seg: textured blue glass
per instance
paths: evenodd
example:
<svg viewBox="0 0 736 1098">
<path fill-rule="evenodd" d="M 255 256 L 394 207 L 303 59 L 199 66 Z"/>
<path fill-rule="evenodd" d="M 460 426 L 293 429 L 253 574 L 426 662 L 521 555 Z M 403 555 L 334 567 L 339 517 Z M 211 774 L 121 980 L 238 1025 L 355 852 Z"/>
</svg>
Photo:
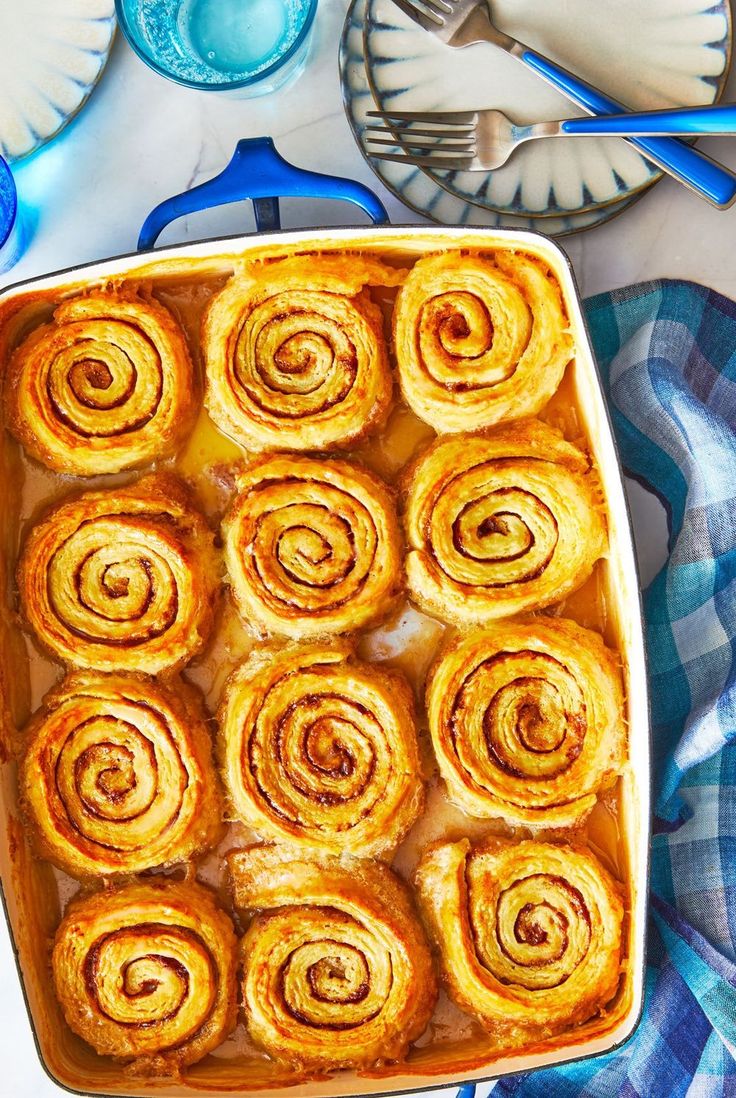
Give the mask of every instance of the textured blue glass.
<svg viewBox="0 0 736 1098">
<path fill-rule="evenodd" d="M 16 219 L 17 207 L 16 189 L 12 174 L 6 162 L 0 157 L 0 249 L 8 241 Z"/>
<path fill-rule="evenodd" d="M 4 274 L 20 259 L 25 246 L 25 242 L 18 213 L 16 188 L 13 176 L 10 169 L 4 159 L 0 158 L 0 274 Z"/>
<path fill-rule="evenodd" d="M 317 0 L 116 0 L 122 30 L 138 54 L 160 72 L 182 83 L 201 88 L 237 88 L 262 79 L 289 61 L 305 39 L 314 15 Z"/>
</svg>

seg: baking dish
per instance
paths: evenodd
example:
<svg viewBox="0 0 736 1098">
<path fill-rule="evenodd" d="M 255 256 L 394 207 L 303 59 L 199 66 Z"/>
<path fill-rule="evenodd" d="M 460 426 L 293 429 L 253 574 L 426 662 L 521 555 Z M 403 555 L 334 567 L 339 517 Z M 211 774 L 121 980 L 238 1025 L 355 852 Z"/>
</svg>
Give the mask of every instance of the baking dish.
<svg viewBox="0 0 736 1098">
<path fill-rule="evenodd" d="M 609 1013 L 521 1054 L 492 1058 L 478 1036 L 436 1041 L 413 1050 L 405 1064 L 389 1064 L 362 1075 L 345 1072 L 299 1085 L 309 1098 L 333 1095 L 378 1095 L 484 1079 L 609 1051 L 631 1035 L 640 1014 L 643 993 L 649 814 L 649 724 L 642 623 L 635 558 L 620 466 L 572 272 L 561 249 L 540 234 L 517 231 L 382 225 L 373 227 L 276 232 L 179 246 L 95 263 L 10 287 L 0 293 L 0 359 L 4 360 L 4 344 L 45 301 L 111 279 L 174 279 L 180 275 L 214 278 L 228 273 L 239 259 L 272 257 L 309 251 L 362 250 L 394 262 L 449 249 L 517 248 L 542 260 L 559 280 L 577 347 L 570 392 L 601 475 L 609 520 L 610 553 L 602 568 L 603 596 L 607 607 L 606 637 L 621 653 L 624 666 L 630 759 L 621 779 L 618 799 L 620 852 L 629 896 L 626 976 Z M 2 706 L 0 809 L 5 825 L 0 857 L 0 873 L 5 907 L 39 1055 L 53 1080 L 77 1093 L 111 1095 L 212 1095 L 246 1091 L 274 1094 L 297 1081 L 264 1057 L 212 1056 L 188 1069 L 182 1082 L 148 1081 L 124 1073 L 119 1066 L 96 1055 L 67 1029 L 49 980 L 47 944 L 55 929 L 57 882 L 50 867 L 32 857 L 18 812 L 13 747 L 16 725 L 22 725 L 29 708 L 29 664 L 16 619 L 12 577 L 17 544 L 21 470 L 17 448 L 5 434 L 0 457 L 0 558 L 6 591 L 1 620 L 0 702 Z M 259 226 L 278 227 L 278 207 L 273 192 L 350 198 L 378 221 L 386 216 L 378 200 L 358 185 L 294 171 L 265 142 L 243 143 L 223 177 L 157 208 L 144 226 L 143 241 L 150 246 L 163 226 L 174 217 L 215 202 L 254 197 Z"/>
</svg>

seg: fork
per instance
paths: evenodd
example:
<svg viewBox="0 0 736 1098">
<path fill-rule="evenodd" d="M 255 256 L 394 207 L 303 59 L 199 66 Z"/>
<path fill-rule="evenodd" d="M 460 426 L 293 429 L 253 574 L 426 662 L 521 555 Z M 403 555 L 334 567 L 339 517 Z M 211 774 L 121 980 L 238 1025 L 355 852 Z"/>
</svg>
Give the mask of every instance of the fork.
<svg viewBox="0 0 736 1098">
<path fill-rule="evenodd" d="M 687 108 L 551 121 L 522 125 L 516 124 L 499 109 L 434 112 L 368 111 L 368 117 L 382 120 L 387 125 L 369 124 L 366 128 L 366 142 L 379 147 L 366 150 L 373 158 L 412 164 L 427 168 L 466 171 L 494 170 L 504 165 L 517 146 L 529 140 L 548 137 L 573 136 L 696 134 L 736 135 L 736 105 L 728 104 L 719 106 Z M 397 145 L 403 152 L 392 154 L 381 149 Z"/>
<path fill-rule="evenodd" d="M 493 22 L 486 0 L 391 0 L 395 5 L 417 24 L 452 48 L 462 48 L 478 42 L 485 42 L 498 46 L 525 64 L 589 113 L 599 115 L 626 113 L 626 108 L 555 63 L 499 30 Z M 736 177 L 698 150 L 670 137 L 630 138 L 632 143 L 647 159 L 717 207 L 724 209 L 736 202 Z"/>
</svg>

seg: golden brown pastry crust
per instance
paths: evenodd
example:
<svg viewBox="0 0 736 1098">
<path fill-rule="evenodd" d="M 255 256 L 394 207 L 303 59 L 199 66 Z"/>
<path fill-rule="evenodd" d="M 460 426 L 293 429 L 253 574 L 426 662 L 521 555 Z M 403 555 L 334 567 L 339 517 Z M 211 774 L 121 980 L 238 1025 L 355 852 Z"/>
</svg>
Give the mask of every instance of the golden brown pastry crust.
<svg viewBox="0 0 736 1098">
<path fill-rule="evenodd" d="M 407 583 L 410 596 L 422 609 L 452 623 L 483 622 L 556 603 L 584 583 L 608 544 L 601 489 L 587 455 L 564 439 L 560 432 L 537 420 L 524 420 L 478 435 L 459 435 L 434 442 L 408 469 L 404 477 Z"/>
<path fill-rule="evenodd" d="M 248 1028 L 253 1039 L 273 1057 L 313 1071 L 342 1067 L 365 1067 L 381 1059 L 398 1059 L 427 1026 L 438 994 L 431 954 L 406 887 L 385 865 L 368 860 L 315 854 L 308 857 L 282 846 L 255 846 L 229 855 L 236 907 L 257 912 L 242 941 L 244 1001 Z"/>
<path fill-rule="evenodd" d="M 214 843 L 222 831 L 222 804 L 203 701 L 194 688 L 181 681 L 167 685 L 138 676 L 83 671 L 69 675 L 45 697 L 42 708 L 32 718 L 24 733 L 25 748 L 19 774 L 22 802 L 44 856 L 74 876 L 132 873 L 189 859 Z"/>
<path fill-rule="evenodd" d="M 441 953 L 443 981 L 452 1000 L 475 1017 L 504 1045 L 513 1047 L 549 1036 L 589 1019 L 612 999 L 620 981 L 623 907 L 621 888 L 585 847 L 490 838 L 472 849 L 468 840 L 437 844 L 425 851 L 415 875 L 418 895 L 425 922 Z"/>
<path fill-rule="evenodd" d="M 589 1031 L 597 1037 L 612 1032 L 615 1007 L 600 1006 L 608 992 L 588 996 L 578 1017 L 589 1021 L 576 1031 L 578 1015 L 546 1006 L 542 1012 L 509 1010 L 496 999 L 488 1009 L 484 988 L 455 992 L 447 975 L 451 993 L 464 1010 L 481 1015 L 491 1036 L 486 1038 L 474 1021 L 458 1019 L 457 1010 L 444 1002 L 433 1016 L 437 989 L 421 921 L 414 909 L 415 890 L 370 858 L 389 860 L 425 801 L 419 770 L 393 770 L 387 730 L 395 738 L 405 759 L 418 753 L 405 680 L 356 659 L 355 651 L 370 652 L 369 659 L 382 658 L 396 639 L 401 663 L 411 660 L 412 681 L 422 675 L 432 655 L 404 651 L 406 633 L 416 628 L 415 642 L 433 650 L 443 626 L 409 616 L 361 643 L 341 640 L 339 634 L 373 626 L 393 611 L 402 596 L 404 546 L 393 518 L 384 524 L 386 551 L 374 529 L 374 560 L 363 568 L 363 550 L 371 541 L 370 527 L 358 505 L 328 507 L 325 500 L 346 490 L 338 469 L 360 479 L 361 506 L 374 516 L 372 500 L 379 499 L 377 512 L 394 511 L 393 477 L 434 429 L 450 439 L 468 428 L 518 441 L 519 431 L 533 451 L 530 460 L 562 466 L 576 485 L 586 481 L 585 502 L 591 507 L 586 530 L 605 553 L 605 526 L 600 517 L 602 498 L 596 475 L 585 455 L 572 458 L 568 443 L 545 448 L 535 430 L 522 424 L 497 425 L 533 412 L 547 401 L 562 378 L 572 349 L 558 285 L 538 260 L 504 251 L 483 260 L 462 256 L 457 248 L 454 254 L 418 262 L 398 302 L 405 304 L 409 354 L 400 355 L 401 384 L 409 407 L 397 408 L 388 428 L 363 446 L 363 437 L 379 430 L 391 407 L 391 388 L 381 318 L 389 295 L 372 291 L 371 286 L 397 285 L 406 275 L 361 256 L 301 257 L 297 260 L 233 261 L 237 273 L 221 293 L 213 292 L 211 262 L 200 268 L 205 281 L 192 282 L 186 272 L 164 296 L 178 302 L 173 313 L 190 322 L 206 304 L 201 350 L 210 370 L 206 406 L 219 428 L 249 450 L 264 452 L 245 473 L 258 470 L 247 487 L 248 501 L 237 522 L 253 522 L 253 537 L 243 553 L 243 570 L 257 561 L 256 579 L 269 591 L 258 611 L 258 592 L 237 601 L 246 626 L 294 645 L 285 650 L 270 645 L 252 654 L 227 685 L 221 713 L 224 726 L 220 735 L 224 771 L 230 768 L 231 802 L 236 806 L 238 751 L 248 751 L 253 764 L 242 768 L 243 810 L 237 813 L 268 842 L 235 854 L 232 863 L 237 898 L 246 908 L 233 914 L 239 932 L 248 927 L 242 949 L 233 960 L 230 946 L 222 947 L 228 973 L 215 984 L 228 986 L 228 1006 L 219 1012 L 226 1022 L 206 1023 L 183 1040 L 169 1034 L 174 1025 L 184 1028 L 210 992 L 201 981 L 190 1002 L 130 1029 L 117 1025 L 105 1036 L 107 1019 L 96 1016 L 94 999 L 75 1006 L 71 992 L 64 1005 L 77 1032 L 87 1034 L 102 1053 L 127 1062 L 126 1073 L 174 1073 L 180 1085 L 215 1078 L 229 1088 L 286 1085 L 354 1065 L 362 1075 L 447 1075 L 448 1062 L 473 1072 L 514 1048 L 562 1032 L 549 1047 L 575 1047 Z M 140 797 L 152 775 L 145 765 L 135 772 L 135 788 L 126 784 L 139 759 L 167 759 L 157 770 L 174 779 L 165 788 L 183 787 L 176 757 L 181 743 L 203 774 L 212 763 L 201 764 L 200 711 L 174 672 L 204 645 L 212 623 L 212 605 L 224 577 L 219 544 L 198 517 L 190 522 L 191 498 L 175 480 L 165 474 L 122 489 L 114 487 L 106 497 L 112 501 L 128 491 L 146 505 L 144 526 L 182 561 L 182 569 L 198 568 L 202 578 L 199 620 L 182 628 L 180 654 L 170 665 L 170 653 L 135 654 L 129 670 L 104 674 L 102 670 L 73 670 L 44 701 L 44 707 L 29 724 L 25 778 L 26 812 L 33 817 L 33 794 L 54 806 L 50 773 L 64 785 L 77 820 L 87 820 L 100 808 L 115 816 L 118 795 Z M 213 785 L 203 781 L 202 797 L 210 797 L 177 813 L 173 824 L 162 826 L 159 847 L 152 831 L 136 837 L 133 857 L 112 845 L 117 841 L 104 818 L 98 819 L 102 869 L 94 869 L 95 840 L 75 837 L 72 818 L 68 815 L 69 850 L 62 816 L 47 824 L 48 839 L 39 836 L 40 852 L 67 872 L 80 876 L 85 891 L 100 885 L 99 874 L 110 875 L 114 890 L 99 896 L 122 896 L 134 888 L 167 890 L 172 884 L 147 875 L 124 889 L 120 874 L 145 871 L 155 849 L 161 868 L 189 858 L 185 879 L 193 881 L 199 852 L 215 841 L 214 812 L 218 774 Z M 534 830 L 542 815 L 550 827 L 575 826 L 620 762 L 622 724 L 617 725 L 606 765 L 602 731 L 599 751 L 568 801 L 559 801 L 558 774 L 526 779 L 511 774 L 512 790 L 494 775 L 492 793 L 459 780 L 456 801 L 463 812 L 485 814 L 484 797 L 491 803 L 487 813 Z M 187 901 L 191 918 L 182 934 L 167 935 L 166 947 L 152 947 L 146 934 L 179 905 L 173 893 L 159 891 L 146 914 L 127 908 L 121 916 L 122 948 L 104 939 L 112 959 L 122 958 L 123 977 L 115 982 L 116 1010 L 151 1009 L 183 987 L 180 967 L 160 961 L 162 948 L 188 949 L 190 934 L 210 924 L 207 907 Z M 217 432 L 204 414 L 181 455 L 181 475 L 200 484 L 209 511 L 219 512 L 245 462 L 233 464 L 234 444 Z M 560 691 L 568 690 L 563 714 L 565 745 L 548 750 L 528 700 L 516 705 L 527 710 L 520 718 L 526 739 L 541 738 L 543 764 L 571 750 L 571 773 L 590 747 L 593 702 L 585 700 L 585 732 L 572 685 L 567 684 L 568 663 L 562 672 L 553 672 Z M 132 758 L 123 758 L 109 725 L 122 704 L 131 720 L 130 707 L 140 708 L 128 684 L 150 682 L 151 696 L 142 701 L 145 707 L 166 693 L 167 721 L 175 717 L 184 730 L 153 740 L 154 715 L 146 712 L 146 726 L 153 736 L 138 754 L 138 727 L 124 739 Z M 106 601 L 113 613 L 131 603 L 148 579 L 158 578 L 137 559 L 104 564 Z M 214 688 L 248 644 L 229 613 L 205 662 L 193 675 Z M 272 510 L 257 511 L 261 494 L 280 488 L 283 510 L 310 508 L 321 513 L 318 527 L 288 515 L 277 540 L 274 566 L 262 570 L 254 549 L 265 546 Z M 192 1070 L 186 1068 L 223 1041 L 235 1022 L 231 972 L 244 961 L 245 1010 L 251 1034 L 264 1052 L 244 1058 L 239 1030 L 237 1056 L 233 1042 Z M 454 683 L 456 700 L 487 672 L 474 665 L 461 681 L 464 641 L 458 639 L 445 650 L 443 660 L 458 659 L 451 676 L 446 667 L 443 690 L 436 664 L 428 702 L 430 717 L 433 698 L 444 721 Z M 104 742 L 76 751 L 80 692 L 86 713 L 93 683 L 114 683 L 116 699 L 106 703 Z M 427 874 L 427 890 L 447 938 L 447 952 L 466 946 L 456 935 L 466 925 L 455 915 L 444 917 L 455 901 L 455 881 L 449 888 L 441 883 L 441 864 L 434 879 L 433 851 L 426 854 L 419 875 Z M 182 402 L 169 427 L 153 433 L 151 445 L 161 447 L 137 461 L 143 465 L 161 454 L 174 454 L 189 426 L 199 397 L 189 384 L 180 384 L 176 394 Z M 444 596 L 417 604 L 461 627 L 482 621 L 488 634 L 497 628 L 486 623 L 486 609 L 475 602 L 477 591 L 463 589 L 443 603 Z M 25 332 L 49 316 L 53 303 L 51 290 L 24 296 L 21 311 L 5 329 L 6 366 Z M 448 841 L 464 831 L 444 789 L 434 782 L 427 814 L 418 827 L 445 838 L 434 850 L 456 846 Z M 136 467 L 135 459 L 118 457 L 130 464 L 112 465 L 119 443 L 101 435 L 94 446 L 79 445 L 78 468 L 53 455 L 51 444 L 36 456 L 53 468 L 82 475 L 95 471 L 88 451 L 98 450 L 108 463 L 103 471 Z M 326 481 L 315 481 L 308 500 L 293 499 L 300 490 L 303 455 L 280 455 L 286 463 L 271 481 L 266 476 L 282 448 L 319 452 L 319 471 L 329 470 Z M 560 609 L 597 620 L 600 601 L 608 590 L 608 569 L 599 567 L 579 595 Z M 540 948 L 538 922 L 550 938 L 558 925 L 535 895 L 521 905 L 519 927 L 531 947 Z M 115 378 L 108 387 L 105 373 L 85 360 L 73 370 L 76 387 L 112 398 Z M 514 540 L 520 530 L 495 513 L 476 525 L 479 542 Z M 108 670 L 122 649 L 111 626 L 110 635 L 89 647 L 88 665 Z M 486 884 L 472 864 L 476 854 L 497 852 L 492 843 L 466 855 L 457 876 L 457 890 Z M 50 732 L 56 717 L 71 724 L 55 762 L 45 767 L 40 749 L 54 751 Z M 599 808 L 590 821 L 592 849 L 609 849 Z M 59 971 L 71 976 L 85 964 L 72 958 L 66 943 L 57 945 Z M 475 436 L 445 452 L 448 468 L 463 464 Z M 543 686 L 528 686 L 543 716 L 557 704 Z M 423 349 L 437 342 L 449 344 L 432 363 L 412 353 L 421 336 Z M 485 308 L 479 287 L 491 279 L 493 307 L 477 329 L 474 320 Z M 616 1018 L 623 1018 L 631 991 L 629 973 L 615 998 Z M 416 856 L 416 827 L 398 852 L 401 869 Z M 77 664 L 76 653 L 87 647 L 74 632 L 61 657 L 73 667 Z M 616 678 L 615 659 L 600 643 L 600 676 Z M 523 623 L 508 618 L 496 631 L 503 634 L 504 653 Z M 356 570 L 361 572 L 353 590 L 331 608 L 319 601 L 352 584 Z M 218 875 L 223 846 L 199 868 L 199 875 Z M 530 795 L 547 802 L 538 809 L 514 799 L 525 783 Z M 460 270 L 474 285 L 435 289 Z M 125 954 L 130 930 L 142 949 L 129 966 Z M 368 694 L 379 700 L 386 720 L 371 722 Z M 571 895 L 553 881 L 545 895 L 562 904 Z M 191 970 L 196 980 L 211 966 L 201 963 L 194 941 Z M 481 715 L 460 701 L 452 715 L 473 721 Z M 391 488 L 351 461 L 353 457 L 388 477 Z M 329 461 L 334 450 L 361 445 L 343 461 Z M 157 795 L 149 807 L 153 831 L 163 800 Z M 485 326 L 492 345 L 489 355 L 477 349 Z M 398 989 L 390 996 L 385 973 L 396 969 Z M 98 296 L 124 302 L 128 291 L 106 291 Z M 619 903 L 611 902 L 612 920 L 620 919 L 620 888 L 613 884 Z M 225 386 L 225 372 L 238 373 L 247 381 Z M 143 672 L 156 671 L 161 657 L 161 683 L 143 678 Z M 13 389 L 8 381 L 8 410 L 17 398 L 20 379 Z M 535 637 L 556 622 L 536 619 Z M 28 857 L 16 867 L 20 874 L 34 862 L 30 843 Z M 441 950 L 444 943 L 429 914 L 426 919 Z M 73 1045 L 76 1041 L 55 1009 L 52 1013 Z M 110 539 L 114 552 L 123 544 L 117 526 Z M 235 520 L 238 503 L 235 498 L 223 534 Z M 25 440 L 20 415 L 13 428 L 20 442 Z M 70 918 L 88 902 L 80 899 L 69 907 Z M 519 326 L 514 328 L 514 302 L 521 300 Z M 374 797 L 375 781 L 385 775 L 384 791 Z M 35 479 L 45 476 L 33 462 L 26 467 Z M 324 678 L 332 684 L 330 696 L 318 692 Z M 397 348 L 400 344 L 398 304 L 394 311 Z M 424 546 L 409 545 L 413 560 L 424 552 Z M 414 460 L 406 481 L 407 488 L 421 460 Z M 36 599 L 35 589 L 30 585 L 22 603 Z M 273 579 L 286 598 L 273 599 Z M 35 434 L 29 429 L 27 448 L 33 454 Z M 206 449 L 210 455 L 203 471 L 197 465 Z M 279 770 L 280 754 L 286 758 L 290 773 Z M 192 608 L 196 600 L 185 594 L 181 604 Z M 44 492 L 57 492 L 47 474 Z M 153 1043 L 156 1032 L 166 1043 L 158 1050 Z M 473 524 L 471 519 L 457 525 L 463 534 Z M 11 836 L 26 850 L 20 829 Z M 304 788 L 287 784 L 293 772 Z M 331 787 L 311 796 L 322 780 Z M 181 847 L 172 834 L 182 824 Z M 575 420 L 575 409 L 563 418 L 568 426 Z M 349 677 L 350 697 L 339 695 Z M 49 328 L 61 327 L 62 309 Z M 225 919 L 227 940 L 232 941 L 232 925 Z M 625 970 L 619 935 L 619 968 Z M 251 725 L 251 738 L 245 743 L 246 721 Z M 578 661 L 596 654 L 574 652 Z M 70 881 L 62 882 L 62 905 Z M 423 750 L 429 750 L 429 737 L 423 734 Z M 84 528 L 96 520 L 85 513 Z M 519 745 L 505 741 L 509 754 Z M 443 768 L 451 788 L 451 769 Z M 270 801 L 278 807 L 269 819 Z M 138 605 L 148 611 L 147 596 Z M 363 964 L 371 979 L 362 979 Z M 48 926 L 41 937 L 48 945 Z M 322 948 L 329 933 L 329 952 Z M 54 876 L 46 864 L 43 876 Z M 485 900 L 476 907 L 483 916 Z M 573 901 L 567 913 L 579 910 Z M 127 476 L 109 478 L 117 484 Z M 306 742 L 307 756 L 298 752 Z M 74 327 L 67 316 L 63 327 Z M 94 481 L 76 488 L 97 486 Z"/>
<path fill-rule="evenodd" d="M 539 260 L 508 249 L 483 258 L 454 251 L 418 259 L 398 294 L 393 315 L 394 340 L 402 394 L 415 413 L 441 433 L 476 430 L 507 420 L 538 413 L 556 391 L 574 349 L 558 283 Z"/>
<path fill-rule="evenodd" d="M 136 1063 L 136 1070 L 151 1074 L 176 1074 L 179 1069 L 198 1060 L 222 1042 L 235 1026 L 237 943 L 230 918 L 217 906 L 213 894 L 201 885 L 160 879 L 87 895 L 71 903 L 57 931 L 51 960 L 56 992 L 70 1027 L 101 1054 Z"/>
<path fill-rule="evenodd" d="M 220 709 L 219 755 L 233 813 L 264 837 L 303 848 L 312 847 L 367 856 L 390 857 L 422 810 L 424 799 L 411 688 L 400 674 L 355 660 L 350 644 L 333 642 L 330 646 L 290 647 L 277 652 L 264 648 L 253 653 L 229 679 Z"/>
<path fill-rule="evenodd" d="M 458 639 L 445 648 L 429 674 L 426 706 L 434 749 L 451 800 L 473 816 L 504 819 L 507 823 L 541 828 L 570 827 L 580 822 L 595 805 L 597 791 L 611 785 L 622 765 L 625 751 L 622 680 L 618 658 L 604 645 L 599 635 L 568 620 L 537 618 L 526 623 L 504 622 Z"/>
<path fill-rule="evenodd" d="M 223 523 L 226 566 L 235 601 L 244 620 L 266 632 L 298 639 L 353 631 L 385 617 L 394 606 L 402 586 L 401 539 L 391 491 L 377 476 L 360 466 L 342 461 L 323 461 L 291 454 L 265 457 L 251 464 L 237 482 L 238 492 Z"/>
<path fill-rule="evenodd" d="M 95 291 L 59 304 L 50 323 L 35 330 L 16 350 L 9 363 L 6 384 L 6 406 L 9 428 L 31 455 L 51 469 L 67 474 L 83 476 L 120 472 L 175 452 L 192 425 L 198 402 L 194 374 L 185 338 L 173 316 L 158 302 L 120 291 Z"/>
<path fill-rule="evenodd" d="M 392 395 L 392 381 L 384 339 L 382 310 L 370 299 L 366 285 L 395 285 L 402 275 L 369 257 L 310 255 L 245 266 L 210 303 L 204 320 L 202 339 L 206 371 L 206 406 L 214 422 L 236 441 L 251 450 L 328 450 L 354 443 L 386 418 Z"/>
<path fill-rule="evenodd" d="M 63 662 L 81 667 L 139 671 L 152 674 L 179 668 L 201 649 L 211 631 L 220 571 L 214 548 L 214 537 L 203 517 L 196 511 L 182 482 L 170 474 L 158 473 L 111 491 L 92 491 L 60 503 L 33 528 L 25 544 L 17 571 L 22 612 L 41 643 Z"/>
</svg>

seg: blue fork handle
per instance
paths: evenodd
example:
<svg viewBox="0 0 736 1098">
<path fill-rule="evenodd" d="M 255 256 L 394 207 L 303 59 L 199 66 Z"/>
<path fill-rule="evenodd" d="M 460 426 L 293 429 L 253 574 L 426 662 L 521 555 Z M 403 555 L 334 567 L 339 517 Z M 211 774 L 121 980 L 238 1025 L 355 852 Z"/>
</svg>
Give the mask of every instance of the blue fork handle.
<svg viewBox="0 0 736 1098">
<path fill-rule="evenodd" d="M 721 209 L 728 208 L 736 199 L 736 177 L 704 154 L 672 137 L 630 138 L 632 144 L 658 166 Z M 553 62 L 518 43 L 511 51 L 518 58 L 550 83 L 592 114 L 603 115 L 626 113 L 626 107 L 607 97 Z"/>
<path fill-rule="evenodd" d="M 568 134 L 627 135 L 640 133 L 678 135 L 736 135 L 736 104 L 701 106 L 570 119 L 561 123 L 560 130 Z"/>
<path fill-rule="evenodd" d="M 162 202 L 149 214 L 140 232 L 138 243 L 139 251 L 152 248 L 163 229 L 172 221 L 182 216 L 214 206 L 247 199 L 253 200 L 257 231 L 280 229 L 279 197 L 306 197 L 344 200 L 358 206 L 377 224 L 388 223 L 388 215 L 382 203 L 368 187 L 356 181 L 297 168 L 282 158 L 269 137 L 239 140 L 232 159 L 220 174 L 198 186 Z"/>
</svg>

